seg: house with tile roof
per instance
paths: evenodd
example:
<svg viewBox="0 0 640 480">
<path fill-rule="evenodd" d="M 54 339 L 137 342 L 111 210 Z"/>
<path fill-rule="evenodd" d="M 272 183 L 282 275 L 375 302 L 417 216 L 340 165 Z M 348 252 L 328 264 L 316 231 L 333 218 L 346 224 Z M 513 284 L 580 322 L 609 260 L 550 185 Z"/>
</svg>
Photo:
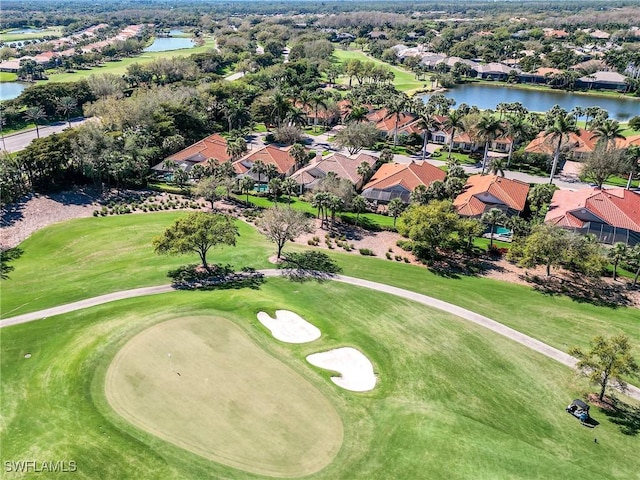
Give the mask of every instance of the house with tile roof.
<svg viewBox="0 0 640 480">
<path fill-rule="evenodd" d="M 370 165 L 373 170 L 378 158 L 371 155 L 361 153 L 355 157 L 351 157 L 338 153 L 333 153 L 325 157 L 321 157 L 316 161 L 294 172 L 291 176 L 300 186 L 302 191 L 314 188 L 321 180 L 327 176 L 329 172 L 333 172 L 339 179 L 345 179 L 351 182 L 358 191 L 362 186 L 362 177 L 357 172 L 358 166 L 364 162 Z"/>
<path fill-rule="evenodd" d="M 285 147 L 281 147 L 271 144 L 246 155 L 233 163 L 234 169 L 237 175 L 241 177 L 249 176 L 258 181 L 258 175 L 254 173 L 251 169 L 253 165 L 256 161 L 260 160 L 266 165 L 275 165 L 279 175 L 286 177 L 291 175 L 295 171 L 296 162 L 289 152 L 291 146 Z M 266 180 L 263 175 L 261 181 Z"/>
<path fill-rule="evenodd" d="M 381 203 L 387 203 L 394 198 L 400 198 L 404 203 L 409 203 L 410 199 L 410 195 L 417 186 L 421 185 L 428 186 L 435 181 L 444 181 L 446 174 L 444 171 L 424 161 L 415 161 L 408 164 L 389 163 L 383 164 L 364 187 L 362 193 L 363 196 L 370 201 Z"/>
<path fill-rule="evenodd" d="M 152 170 L 159 173 L 169 173 L 173 170 L 166 165 L 172 161 L 181 169 L 188 172 L 197 164 L 205 164 L 211 161 L 215 160 L 219 163 L 224 163 L 232 160 L 227 151 L 227 143 L 225 138 L 216 133 L 207 137 L 166 158 L 160 163 L 154 166 Z"/>
<path fill-rule="evenodd" d="M 561 152 L 568 158 L 579 160 L 584 158 L 595 150 L 597 139 L 593 136 L 593 132 L 583 129 L 579 129 L 578 133 L 569 133 L 563 140 L 561 147 Z M 525 148 L 525 153 L 541 154 L 551 156 L 555 153 L 558 140 L 553 138 L 553 134 L 546 134 L 542 130 Z"/>
<path fill-rule="evenodd" d="M 585 189 L 576 191 L 568 190 L 557 190 L 554 194 L 548 211 L 545 218 L 545 222 L 560 226 L 580 234 L 594 234 L 600 242 L 610 244 L 621 242 L 631 246 L 640 243 L 640 193 L 620 188 L 611 189 Z"/>
<path fill-rule="evenodd" d="M 576 86 L 580 88 L 594 89 L 609 89 L 623 91 L 627 90 L 627 77 L 616 72 L 610 71 L 597 71 L 591 74 L 580 77 L 576 82 Z"/>
<path fill-rule="evenodd" d="M 468 178 L 463 191 L 453 202 L 458 214 L 467 217 L 481 217 L 483 213 L 493 208 L 498 208 L 509 216 L 519 216 L 525 208 L 530 185 L 521 181 L 493 175 L 473 175 Z"/>
</svg>

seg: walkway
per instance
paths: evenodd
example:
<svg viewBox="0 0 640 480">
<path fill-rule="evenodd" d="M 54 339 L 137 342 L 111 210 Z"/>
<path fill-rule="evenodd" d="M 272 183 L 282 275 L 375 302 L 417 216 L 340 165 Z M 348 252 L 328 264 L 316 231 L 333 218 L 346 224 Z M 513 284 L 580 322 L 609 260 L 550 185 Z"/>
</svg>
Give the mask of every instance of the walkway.
<svg viewBox="0 0 640 480">
<path fill-rule="evenodd" d="M 567 366 L 574 369 L 577 363 L 577 359 L 557 349 L 491 319 L 455 305 L 422 294 L 380 283 L 342 275 L 337 275 L 331 280 L 393 295 L 419 303 L 457 316 L 488 329 Z M 170 285 L 163 285 L 116 292 L 48 309 L 0 320 L 0 328 L 25 323 L 87 308 L 119 300 L 170 292 L 174 290 Z M 627 395 L 640 401 L 640 388 L 628 384 Z M 260 270 L 267 277 L 279 276 L 283 271 L 275 269 Z"/>
</svg>

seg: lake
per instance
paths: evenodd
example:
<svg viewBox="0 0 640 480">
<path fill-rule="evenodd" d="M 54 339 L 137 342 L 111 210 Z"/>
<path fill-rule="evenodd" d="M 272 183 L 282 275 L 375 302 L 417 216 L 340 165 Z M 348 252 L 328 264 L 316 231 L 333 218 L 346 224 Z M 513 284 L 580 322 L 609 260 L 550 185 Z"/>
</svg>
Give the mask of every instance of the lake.
<svg viewBox="0 0 640 480">
<path fill-rule="evenodd" d="M 519 102 L 530 111 L 546 112 L 556 104 L 568 111 L 577 106 L 583 107 L 598 106 L 608 111 L 611 118 L 623 121 L 640 114 L 640 99 L 605 97 L 578 94 L 569 92 L 529 90 L 475 83 L 458 85 L 448 91 L 444 92 L 445 96 L 456 100 L 456 106 L 465 103 L 471 106 L 475 105 L 482 110 L 489 109 L 495 109 L 497 105 L 502 102 L 508 103 Z M 426 102 L 430 94 L 421 96 Z"/>
<path fill-rule="evenodd" d="M 153 43 L 148 47 L 143 50 L 146 52 L 159 52 L 191 48 L 195 46 L 194 42 L 189 38 L 180 38 L 164 37 L 160 37 L 155 39 Z"/>
<path fill-rule="evenodd" d="M 39 33 L 45 30 L 41 29 L 35 28 L 26 27 L 28 28 L 13 29 L 7 32 L 7 33 L 14 34 L 24 34 Z"/>
<path fill-rule="evenodd" d="M 0 101 L 8 100 L 13 99 L 19 96 L 20 94 L 27 86 L 26 84 L 18 82 L 2 82 L 0 85 Z"/>
</svg>

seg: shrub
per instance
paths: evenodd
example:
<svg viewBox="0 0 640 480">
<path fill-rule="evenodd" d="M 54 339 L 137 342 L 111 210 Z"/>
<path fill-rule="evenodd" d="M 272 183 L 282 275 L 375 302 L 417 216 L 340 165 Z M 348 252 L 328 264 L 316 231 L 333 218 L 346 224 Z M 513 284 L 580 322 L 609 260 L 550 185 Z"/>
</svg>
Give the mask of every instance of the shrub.
<svg viewBox="0 0 640 480">
<path fill-rule="evenodd" d="M 403 257 L 404 262 L 406 263 L 410 263 L 410 259 L 407 257 Z"/>
<path fill-rule="evenodd" d="M 402 256 L 400 255 L 395 255 L 395 257 L 394 257 L 396 261 L 402 261 Z"/>
<path fill-rule="evenodd" d="M 366 256 L 375 256 L 375 253 L 371 250 L 367 248 L 360 248 L 359 251 L 360 254 Z"/>
<path fill-rule="evenodd" d="M 396 245 L 405 251 L 409 251 L 409 252 L 413 250 L 413 242 L 409 240 L 397 240 Z"/>
<path fill-rule="evenodd" d="M 93 216 L 96 217 L 98 216 L 100 212 L 98 210 L 94 210 L 93 212 Z"/>
<path fill-rule="evenodd" d="M 386 258 L 389 260 L 393 259 L 392 258 L 391 254 L 388 252 L 386 254 Z"/>
</svg>

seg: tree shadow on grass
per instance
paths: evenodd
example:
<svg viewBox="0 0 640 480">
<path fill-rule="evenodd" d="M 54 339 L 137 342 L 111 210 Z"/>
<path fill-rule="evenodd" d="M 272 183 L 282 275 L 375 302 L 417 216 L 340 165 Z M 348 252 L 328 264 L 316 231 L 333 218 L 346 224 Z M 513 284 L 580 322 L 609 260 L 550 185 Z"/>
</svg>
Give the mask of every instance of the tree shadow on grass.
<svg viewBox="0 0 640 480">
<path fill-rule="evenodd" d="M 427 261 L 427 267 L 432 273 L 445 278 L 458 279 L 464 276 L 479 276 L 491 270 L 503 271 L 504 268 L 475 252 L 448 251 L 442 254 L 439 254 L 437 258 Z"/>
<path fill-rule="evenodd" d="M 599 410 L 609 418 L 609 421 L 619 426 L 622 433 L 631 436 L 637 436 L 640 432 L 640 407 L 636 407 L 617 401 L 613 408 L 614 409 L 601 409 Z"/>
<path fill-rule="evenodd" d="M 564 295 L 579 303 L 588 303 L 593 305 L 610 307 L 614 308 L 631 305 L 631 301 L 622 290 L 600 280 L 574 274 L 567 277 L 542 277 L 537 275 L 524 277 L 525 280 L 534 284 L 534 289 L 542 293 L 553 296 L 558 295 Z"/>
<path fill-rule="evenodd" d="M 180 290 L 208 290 L 241 289 L 246 288 L 255 289 L 259 289 L 264 282 L 264 275 L 252 268 L 246 267 L 239 272 L 235 272 L 230 265 L 209 265 L 210 271 L 206 271 L 201 266 L 195 265 L 188 265 L 169 272 L 168 276 L 173 279 L 172 284 L 173 287 Z"/>
</svg>

